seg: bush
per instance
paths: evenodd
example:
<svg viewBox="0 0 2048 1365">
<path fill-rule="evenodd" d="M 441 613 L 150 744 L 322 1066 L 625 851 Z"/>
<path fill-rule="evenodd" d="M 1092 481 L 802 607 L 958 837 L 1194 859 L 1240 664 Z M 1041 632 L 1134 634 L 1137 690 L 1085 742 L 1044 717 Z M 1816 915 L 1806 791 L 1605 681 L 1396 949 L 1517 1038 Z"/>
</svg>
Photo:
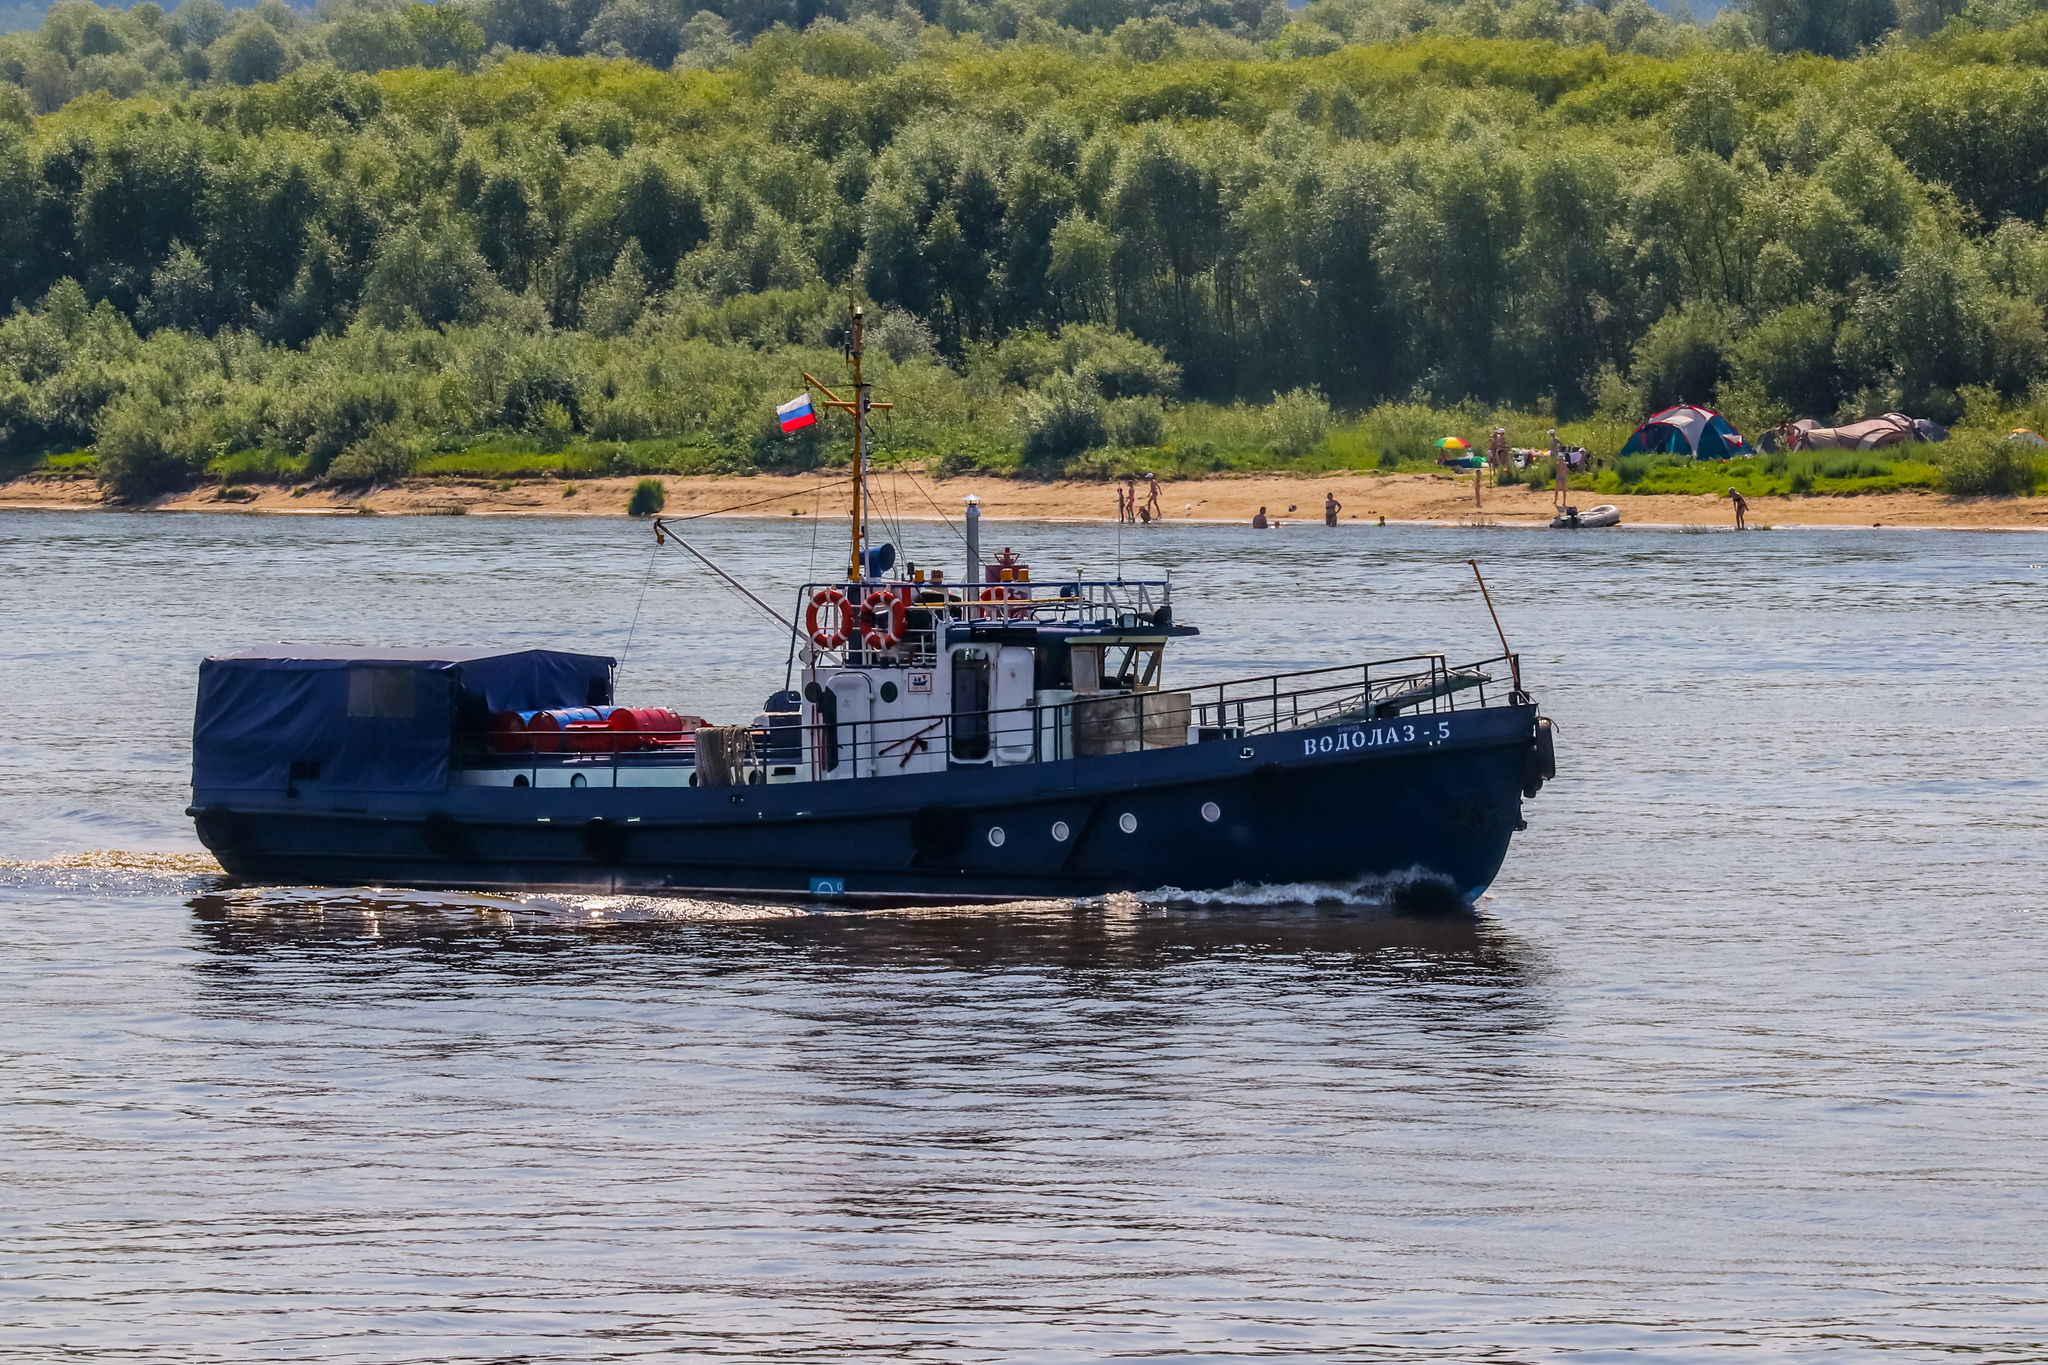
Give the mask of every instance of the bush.
<svg viewBox="0 0 2048 1365">
<path fill-rule="evenodd" d="M 1479 414 L 1458 410 L 1438 410 L 1419 403 L 1382 403 L 1366 414 L 1361 423 L 1362 433 L 1371 446 L 1382 451 L 1379 467 L 1390 469 L 1403 462 L 1432 462 L 1438 453 L 1433 447 L 1433 441 L 1460 428 L 1480 425 L 1483 419 Z"/>
<path fill-rule="evenodd" d="M 1103 403 L 1091 385 L 1065 374 L 1053 374 L 1038 392 L 1028 395 L 1020 405 L 1020 422 L 1024 436 L 1024 455 L 1027 462 L 1042 464 L 1060 462 L 1108 442 Z"/>
<path fill-rule="evenodd" d="M 379 427 L 346 448 L 328 467 L 327 476 L 338 484 L 383 484 L 394 483 L 410 475 L 418 461 L 414 452 L 398 439 L 391 427 Z"/>
<path fill-rule="evenodd" d="M 1011 333 L 995 350 L 992 359 L 996 370 L 1007 382 L 1036 388 L 1057 373 L 1080 377 L 1091 390 L 1111 398 L 1170 397 L 1178 392 L 1182 371 L 1158 349 L 1129 335 L 1092 324 L 1066 326 L 1056 337 L 1034 327 Z"/>
<path fill-rule="evenodd" d="M 1307 455 L 1323 441 L 1330 424 L 1329 404 L 1317 387 L 1297 389 L 1275 397 L 1268 411 L 1273 447 L 1282 455 L 1295 458 Z"/>
<path fill-rule="evenodd" d="M 994 451 L 957 446 L 926 459 L 925 466 L 927 474 L 936 479 L 948 479 L 969 473 L 980 472 L 1001 473 L 998 465 L 992 462 Z"/>
<path fill-rule="evenodd" d="M 118 502 L 138 502 L 190 484 L 203 467 L 208 451 L 181 437 L 173 415 L 153 397 L 123 399 L 108 406 L 101 418 L 97 451 L 97 481 Z"/>
<path fill-rule="evenodd" d="M 543 452 L 556 453 L 566 447 L 573 433 L 573 421 L 567 408 L 561 403 L 549 402 L 542 405 L 534 422 L 535 431 Z"/>
<path fill-rule="evenodd" d="M 1958 496 L 2031 496 L 2038 479 L 2033 448 L 1986 433 L 1965 431 L 1956 433 L 1940 449 L 1941 491 Z"/>
<path fill-rule="evenodd" d="M 1645 458 L 1636 456 L 1618 458 L 1615 465 L 1615 471 L 1618 483 L 1624 488 L 1633 487 L 1641 483 L 1649 468 L 1649 461 Z"/>
<path fill-rule="evenodd" d="M 322 475 L 339 455 L 380 429 L 395 427 L 407 414 L 402 388 L 390 375 L 351 375 L 328 383 L 308 384 L 291 402 L 277 422 L 286 444 L 305 453 L 308 473 Z"/>
<path fill-rule="evenodd" d="M 1137 398 L 1116 401 L 1109 409 L 1107 424 L 1113 444 L 1122 448 L 1158 447 L 1165 443 L 1165 423 L 1163 406 L 1157 398 Z"/>
<path fill-rule="evenodd" d="M 634 516 L 649 516 L 660 512 L 665 506 L 665 486 L 661 480 L 653 478 L 643 478 L 636 483 L 627 505 L 628 514 Z"/>
</svg>

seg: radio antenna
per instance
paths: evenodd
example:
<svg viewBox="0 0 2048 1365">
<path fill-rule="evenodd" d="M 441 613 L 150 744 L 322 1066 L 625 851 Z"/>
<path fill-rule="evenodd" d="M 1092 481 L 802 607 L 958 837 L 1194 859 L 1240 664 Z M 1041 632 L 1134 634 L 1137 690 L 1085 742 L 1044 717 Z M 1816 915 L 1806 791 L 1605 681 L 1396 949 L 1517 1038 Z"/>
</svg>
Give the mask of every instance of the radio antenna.
<svg viewBox="0 0 2048 1365">
<path fill-rule="evenodd" d="M 1468 562 L 1480 587 L 1505 655 L 1509 662 L 1515 691 L 1522 691 L 1519 675 L 1519 659 L 1509 646 L 1490 597 L 1490 593 L 1475 558 Z"/>
</svg>

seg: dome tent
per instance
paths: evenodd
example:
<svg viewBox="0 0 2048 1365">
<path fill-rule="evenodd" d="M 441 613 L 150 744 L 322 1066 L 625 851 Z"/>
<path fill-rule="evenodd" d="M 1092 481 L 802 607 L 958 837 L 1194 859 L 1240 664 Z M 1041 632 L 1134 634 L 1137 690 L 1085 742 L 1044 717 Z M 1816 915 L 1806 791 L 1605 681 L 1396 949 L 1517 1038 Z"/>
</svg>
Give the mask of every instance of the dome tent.
<svg viewBox="0 0 2048 1365">
<path fill-rule="evenodd" d="M 1697 406 L 1680 404 L 1653 414 L 1632 434 L 1619 453 L 1624 456 L 1639 453 L 1676 453 L 1703 459 L 1721 459 L 1754 454 L 1753 448 L 1718 414 Z"/>
<path fill-rule="evenodd" d="M 1929 419 L 1913 418 L 1901 413 L 1893 412 L 1859 422 L 1833 427 L 1822 427 L 1806 418 L 1792 424 L 1798 433 L 1797 446 L 1803 449 L 1879 449 L 1902 443 L 1945 441 L 1948 431 Z"/>
</svg>

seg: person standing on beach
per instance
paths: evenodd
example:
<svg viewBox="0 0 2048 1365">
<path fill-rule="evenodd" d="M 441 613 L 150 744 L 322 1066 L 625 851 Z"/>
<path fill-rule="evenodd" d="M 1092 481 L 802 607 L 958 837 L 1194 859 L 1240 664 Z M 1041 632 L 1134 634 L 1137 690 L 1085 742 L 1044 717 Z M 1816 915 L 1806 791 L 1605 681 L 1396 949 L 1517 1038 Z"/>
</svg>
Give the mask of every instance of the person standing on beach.
<svg viewBox="0 0 2048 1365">
<path fill-rule="evenodd" d="M 1149 484 L 1149 491 L 1147 502 L 1152 519 L 1158 519 L 1164 516 L 1161 504 L 1161 489 L 1155 473 L 1147 472 L 1146 478 Z"/>
<path fill-rule="evenodd" d="M 1120 525 L 1126 521 L 1126 503 L 1124 489 L 1120 485 L 1116 491 L 1118 506 L 1117 519 Z"/>
<path fill-rule="evenodd" d="M 1736 530 L 1746 529 L 1746 519 L 1747 503 L 1734 486 L 1727 489 L 1735 512 Z"/>
<path fill-rule="evenodd" d="M 1554 506 L 1560 508 L 1564 507 L 1569 489 L 1568 484 L 1569 466 L 1565 458 L 1562 444 L 1554 428 L 1549 430 L 1550 451 L 1555 470 Z"/>
<path fill-rule="evenodd" d="M 1324 510 L 1326 527 L 1335 527 L 1338 523 L 1338 515 L 1341 511 L 1342 505 L 1334 496 L 1334 492 L 1326 492 L 1326 497 Z"/>
</svg>

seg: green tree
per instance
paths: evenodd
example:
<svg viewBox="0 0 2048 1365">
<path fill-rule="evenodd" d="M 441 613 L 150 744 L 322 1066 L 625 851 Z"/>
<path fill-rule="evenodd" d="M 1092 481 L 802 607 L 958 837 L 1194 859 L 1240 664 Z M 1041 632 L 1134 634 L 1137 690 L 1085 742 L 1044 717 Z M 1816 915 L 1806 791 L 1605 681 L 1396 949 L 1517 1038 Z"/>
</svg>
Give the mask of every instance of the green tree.
<svg viewBox="0 0 2048 1365">
<path fill-rule="evenodd" d="M 1777 420 L 1793 417 L 1809 417 L 1825 422 L 1848 395 L 1836 346 L 1836 325 L 1828 310 L 1811 303 L 1781 308 L 1760 321 L 1730 349 L 1731 374 L 1738 383 L 1750 386 L 1772 406 Z"/>
<path fill-rule="evenodd" d="M 445 1 L 441 3 L 413 3 L 406 10 L 402 20 L 404 35 L 418 55 L 419 65 L 436 68 L 451 68 L 466 72 L 474 70 L 486 46 L 483 32 L 462 7 Z"/>
<path fill-rule="evenodd" d="M 362 315 L 377 327 L 402 328 L 410 317 L 430 325 L 479 322 L 490 310 L 499 292 L 488 266 L 466 238 L 450 225 L 429 238 L 413 226 L 397 229 L 382 245 L 362 295 Z"/>
<path fill-rule="evenodd" d="M 1850 57 L 1859 49 L 1876 41 L 1898 21 L 1894 0 L 1747 0 L 1748 9 L 1759 25 L 1765 42 L 1776 52 L 1803 51 L 1832 57 Z"/>
<path fill-rule="evenodd" d="M 243 22 L 227 41 L 221 68 L 227 79 L 238 85 L 251 85 L 276 81 L 284 72 L 289 56 L 287 49 L 275 30 L 265 23 Z"/>
<path fill-rule="evenodd" d="M 1653 411 L 1678 403 L 1711 404 L 1729 368 L 1729 352 L 1733 344 L 1734 316 L 1708 302 L 1672 309 L 1659 319 L 1635 346 L 1632 371 L 1634 382 L 1641 388 L 1647 407 Z"/>
</svg>

